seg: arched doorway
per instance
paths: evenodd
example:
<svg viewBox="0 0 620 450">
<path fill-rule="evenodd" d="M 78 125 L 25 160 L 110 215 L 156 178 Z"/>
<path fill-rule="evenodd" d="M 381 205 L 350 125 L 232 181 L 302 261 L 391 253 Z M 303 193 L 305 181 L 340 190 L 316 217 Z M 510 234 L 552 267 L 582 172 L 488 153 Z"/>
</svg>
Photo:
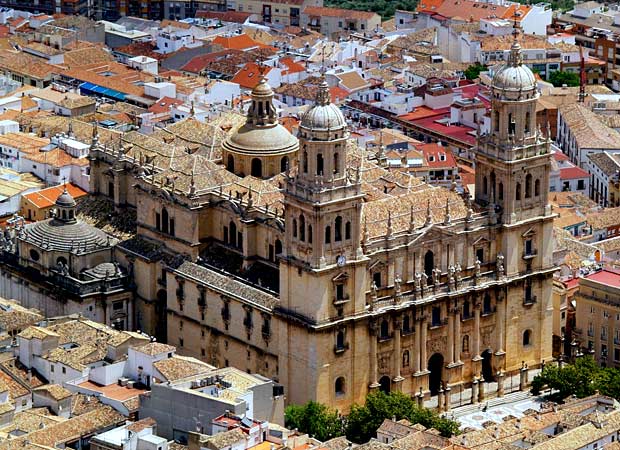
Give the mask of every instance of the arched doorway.
<svg viewBox="0 0 620 450">
<path fill-rule="evenodd" d="M 429 378 L 429 389 L 432 396 L 437 394 L 440 388 L 442 379 L 443 372 L 444 360 L 443 356 L 439 353 L 434 353 L 431 357 L 428 362 L 428 370 L 430 371 Z"/>
<path fill-rule="evenodd" d="M 390 392 L 391 386 L 391 381 L 389 376 L 382 376 L 379 381 L 380 387 L 380 391 L 386 393 L 386 394 Z"/>
<path fill-rule="evenodd" d="M 426 252 L 424 259 L 424 271 L 428 278 L 427 282 L 432 285 L 433 281 L 434 258 L 434 253 L 430 250 Z"/>
<path fill-rule="evenodd" d="M 493 372 L 492 357 L 492 352 L 489 348 L 482 353 L 482 375 L 485 382 L 493 382 L 494 380 Z"/>
<path fill-rule="evenodd" d="M 262 161 L 258 158 L 254 158 L 251 162 L 251 175 L 258 178 L 262 178 Z"/>
</svg>

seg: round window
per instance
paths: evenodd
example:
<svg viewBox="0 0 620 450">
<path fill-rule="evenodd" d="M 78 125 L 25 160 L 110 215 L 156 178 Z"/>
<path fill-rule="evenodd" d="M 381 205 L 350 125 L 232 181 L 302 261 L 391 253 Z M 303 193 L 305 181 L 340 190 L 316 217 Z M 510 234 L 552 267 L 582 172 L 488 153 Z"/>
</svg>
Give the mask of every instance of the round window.
<svg viewBox="0 0 620 450">
<path fill-rule="evenodd" d="M 37 261 L 40 259 L 40 255 L 39 254 L 35 249 L 31 249 L 30 252 L 30 257 L 33 261 Z"/>
</svg>

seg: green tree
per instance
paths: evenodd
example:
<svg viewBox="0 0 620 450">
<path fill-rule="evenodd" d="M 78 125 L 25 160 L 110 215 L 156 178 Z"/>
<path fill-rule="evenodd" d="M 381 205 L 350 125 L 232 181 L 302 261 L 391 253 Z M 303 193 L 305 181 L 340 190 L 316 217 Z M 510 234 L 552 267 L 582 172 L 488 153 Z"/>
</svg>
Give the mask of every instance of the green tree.
<svg viewBox="0 0 620 450">
<path fill-rule="evenodd" d="M 489 68 L 485 65 L 483 65 L 478 62 L 474 64 L 469 66 L 464 72 L 465 77 L 469 80 L 473 80 L 479 77 L 481 72 L 485 71 Z"/>
<path fill-rule="evenodd" d="M 451 436 L 458 433 L 459 423 L 442 418 L 432 410 L 424 408 L 420 408 L 412 398 L 400 392 L 395 392 L 388 394 L 381 392 L 368 394 L 364 406 L 354 405 L 346 420 L 346 434 L 348 439 L 354 442 L 361 443 L 366 442 L 376 436 L 376 431 L 384 420 L 390 418 L 409 420 L 413 424 L 419 423 L 428 428 L 434 428 L 440 431 L 443 436 Z"/>
<path fill-rule="evenodd" d="M 593 394 L 600 385 L 600 380 L 610 379 L 610 376 L 602 377 L 601 370 L 596 363 L 591 357 L 583 357 L 576 360 L 575 364 L 570 364 L 560 368 L 554 365 L 546 365 L 542 372 L 533 379 L 532 386 L 532 392 L 536 395 L 540 394 L 541 390 L 545 387 L 550 388 L 556 391 L 552 396 L 555 399 L 560 401 L 572 395 L 582 398 Z"/>
<path fill-rule="evenodd" d="M 304 405 L 292 405 L 287 407 L 285 411 L 285 422 L 287 427 L 291 429 L 296 429 L 313 437 L 321 441 L 325 441 L 344 434 L 343 421 L 338 412 L 329 408 L 325 405 L 311 401 Z"/>
<path fill-rule="evenodd" d="M 573 72 L 559 71 L 560 70 L 552 72 L 549 76 L 549 81 L 556 87 L 562 87 L 564 84 L 570 87 L 579 86 L 580 82 L 579 75 Z"/>
</svg>

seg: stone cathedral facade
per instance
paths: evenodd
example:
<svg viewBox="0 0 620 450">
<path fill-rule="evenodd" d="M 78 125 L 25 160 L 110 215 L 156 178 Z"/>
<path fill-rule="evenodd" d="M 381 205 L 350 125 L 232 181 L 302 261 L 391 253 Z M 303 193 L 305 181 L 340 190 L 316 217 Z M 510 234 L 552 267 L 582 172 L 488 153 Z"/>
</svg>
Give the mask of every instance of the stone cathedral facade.
<svg viewBox="0 0 620 450">
<path fill-rule="evenodd" d="M 94 144 L 91 153 L 92 191 L 113 197 L 116 207 L 137 209 L 138 235 L 117 245 L 117 257 L 136 284 L 136 326 L 177 346 L 179 352 L 222 366 L 229 365 L 274 378 L 284 385 L 289 404 L 316 400 L 345 411 L 373 389 L 396 390 L 426 398 L 471 387 L 480 398 L 488 385 L 520 370 L 524 363 L 532 369 L 551 359 L 552 304 L 552 213 L 548 201 L 550 138 L 534 125 L 538 94 L 533 73 L 522 64 L 520 47 L 516 39 L 508 61 L 493 77 L 491 133 L 480 137 L 476 157 L 476 200 L 381 167 L 350 141 L 347 124 L 339 109 L 330 102 L 327 83 L 323 80 L 315 103 L 302 117 L 297 138 L 278 123 L 271 90 L 263 78 L 252 94 L 252 104 L 243 124 L 225 138 L 217 151 L 182 151 L 172 142 L 156 146 L 127 137 L 120 149 Z M 441 395 L 442 407 L 449 408 L 449 396 Z"/>
</svg>

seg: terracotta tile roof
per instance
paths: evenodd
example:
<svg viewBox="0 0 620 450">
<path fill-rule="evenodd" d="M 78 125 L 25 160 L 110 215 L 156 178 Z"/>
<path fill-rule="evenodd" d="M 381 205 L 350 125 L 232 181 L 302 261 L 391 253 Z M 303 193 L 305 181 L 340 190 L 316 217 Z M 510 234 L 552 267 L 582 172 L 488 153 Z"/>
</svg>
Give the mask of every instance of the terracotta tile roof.
<svg viewBox="0 0 620 450">
<path fill-rule="evenodd" d="M 196 12 L 196 18 L 218 19 L 224 22 L 245 23 L 252 14 L 248 12 L 228 11 L 221 12 L 217 11 L 205 11 L 201 10 Z"/>
<path fill-rule="evenodd" d="M 25 133 L 20 132 L 16 133 L 8 133 L 4 135 L 0 135 L 0 144 L 9 147 L 17 149 L 22 152 L 27 153 L 37 153 L 44 147 L 50 143 L 50 140 L 46 138 L 41 138 Z"/>
<path fill-rule="evenodd" d="M 87 47 L 82 47 L 71 50 L 64 53 L 64 60 L 63 65 L 69 67 L 76 67 L 98 63 L 114 62 L 114 58 L 108 51 L 98 46 L 92 45 Z"/>
<path fill-rule="evenodd" d="M 616 207 L 614 208 L 606 208 L 599 212 L 595 213 L 587 214 L 586 217 L 587 224 L 592 226 L 596 230 L 600 230 L 606 228 L 620 225 L 620 207 Z"/>
<path fill-rule="evenodd" d="M 246 50 L 258 47 L 266 46 L 258 42 L 249 37 L 247 34 L 238 35 L 229 37 L 222 36 L 218 36 L 213 40 L 213 44 L 217 44 L 227 49 L 242 50 Z"/>
<path fill-rule="evenodd" d="M 351 92 L 359 90 L 368 87 L 369 83 L 365 80 L 362 77 L 356 70 L 347 72 L 334 74 L 340 80 L 340 84 L 346 89 Z"/>
<path fill-rule="evenodd" d="M 23 195 L 23 197 L 39 208 L 47 208 L 53 206 L 60 195 L 64 192 L 65 188 L 74 199 L 76 199 L 87 195 L 87 193 L 77 186 L 70 183 L 57 186 L 53 186 L 39 191 L 33 192 Z"/>
<path fill-rule="evenodd" d="M 248 89 L 252 89 L 259 83 L 261 76 L 260 70 L 264 70 L 265 77 L 273 68 L 267 66 L 263 69 L 260 68 L 258 64 L 253 62 L 250 62 L 245 64 L 243 68 L 237 72 L 231 80 L 231 82 L 239 84 L 240 86 Z"/>
<path fill-rule="evenodd" d="M 194 73 L 199 73 L 207 67 L 209 63 L 215 62 L 221 59 L 228 59 L 231 55 L 238 54 L 243 52 L 239 50 L 232 50 L 229 49 L 225 50 L 196 56 L 189 61 L 183 66 L 181 68 L 182 71 Z"/>
<path fill-rule="evenodd" d="M 279 59 L 279 63 L 285 65 L 287 69 L 282 72 L 283 75 L 288 74 L 304 72 L 306 70 L 304 65 L 303 65 L 289 57 Z"/>
<path fill-rule="evenodd" d="M 43 164 L 47 164 L 58 168 L 70 165 L 80 166 L 84 167 L 89 165 L 89 161 L 88 158 L 77 158 L 73 157 L 63 150 L 58 148 L 45 152 L 33 153 L 25 155 L 24 158 Z"/>
<path fill-rule="evenodd" d="M 432 14 L 437 14 L 446 18 L 458 19 L 472 22 L 476 22 L 484 18 L 496 17 L 501 18 L 512 18 L 515 11 L 515 6 L 503 6 L 471 0 L 422 0 L 416 9 L 417 11 Z M 530 12 L 531 6 L 525 5 L 519 5 L 520 21 Z"/>
<path fill-rule="evenodd" d="M 115 48 L 113 52 L 125 54 L 133 56 L 145 56 L 159 60 L 162 60 L 169 56 L 155 51 L 156 47 L 154 43 L 150 42 L 138 42 Z"/>
<path fill-rule="evenodd" d="M 576 104 L 563 105 L 558 108 L 563 119 L 570 129 L 572 134 L 575 138 L 578 148 L 584 148 L 616 149 L 620 148 L 620 133 L 613 129 L 606 126 L 598 119 L 597 115 L 582 105 L 575 103 Z"/>
<path fill-rule="evenodd" d="M 588 172 L 578 167 L 570 167 L 568 168 L 564 168 L 560 169 L 560 179 L 565 180 L 571 179 L 575 179 L 588 178 L 589 176 Z"/>
<path fill-rule="evenodd" d="M 160 22 L 160 27 L 163 28 L 171 27 L 174 28 L 186 30 L 189 30 L 192 26 L 191 24 L 172 20 L 166 19 L 165 19 Z"/>
<path fill-rule="evenodd" d="M 28 76 L 37 79 L 50 79 L 53 71 L 56 71 L 55 66 L 42 62 L 40 58 L 35 57 L 22 52 L 4 51 L 0 56 L 0 68 L 19 74 Z"/>
<path fill-rule="evenodd" d="M 367 20 L 371 20 L 379 17 L 378 13 L 357 10 L 325 7 L 308 6 L 304 9 L 303 14 L 316 17 L 335 17 L 347 19 Z"/>
<path fill-rule="evenodd" d="M 171 107 L 185 103 L 183 101 L 178 99 L 167 97 L 163 97 L 150 107 L 149 107 L 148 111 L 155 114 L 160 114 L 169 112 Z"/>
<path fill-rule="evenodd" d="M 171 358 L 163 359 L 152 364 L 160 373 L 164 377 L 164 381 L 173 381 L 209 372 L 215 368 L 194 358 L 181 357 L 176 355 Z"/>
<path fill-rule="evenodd" d="M 50 384 L 38 388 L 34 390 L 34 393 L 44 393 L 54 400 L 59 401 L 71 397 L 72 393 L 65 388 L 57 384 Z"/>
<path fill-rule="evenodd" d="M 175 352 L 176 348 L 170 345 L 156 342 L 152 342 L 135 348 L 135 350 L 147 355 L 153 356 L 158 355 L 164 353 L 168 353 Z"/>
</svg>

